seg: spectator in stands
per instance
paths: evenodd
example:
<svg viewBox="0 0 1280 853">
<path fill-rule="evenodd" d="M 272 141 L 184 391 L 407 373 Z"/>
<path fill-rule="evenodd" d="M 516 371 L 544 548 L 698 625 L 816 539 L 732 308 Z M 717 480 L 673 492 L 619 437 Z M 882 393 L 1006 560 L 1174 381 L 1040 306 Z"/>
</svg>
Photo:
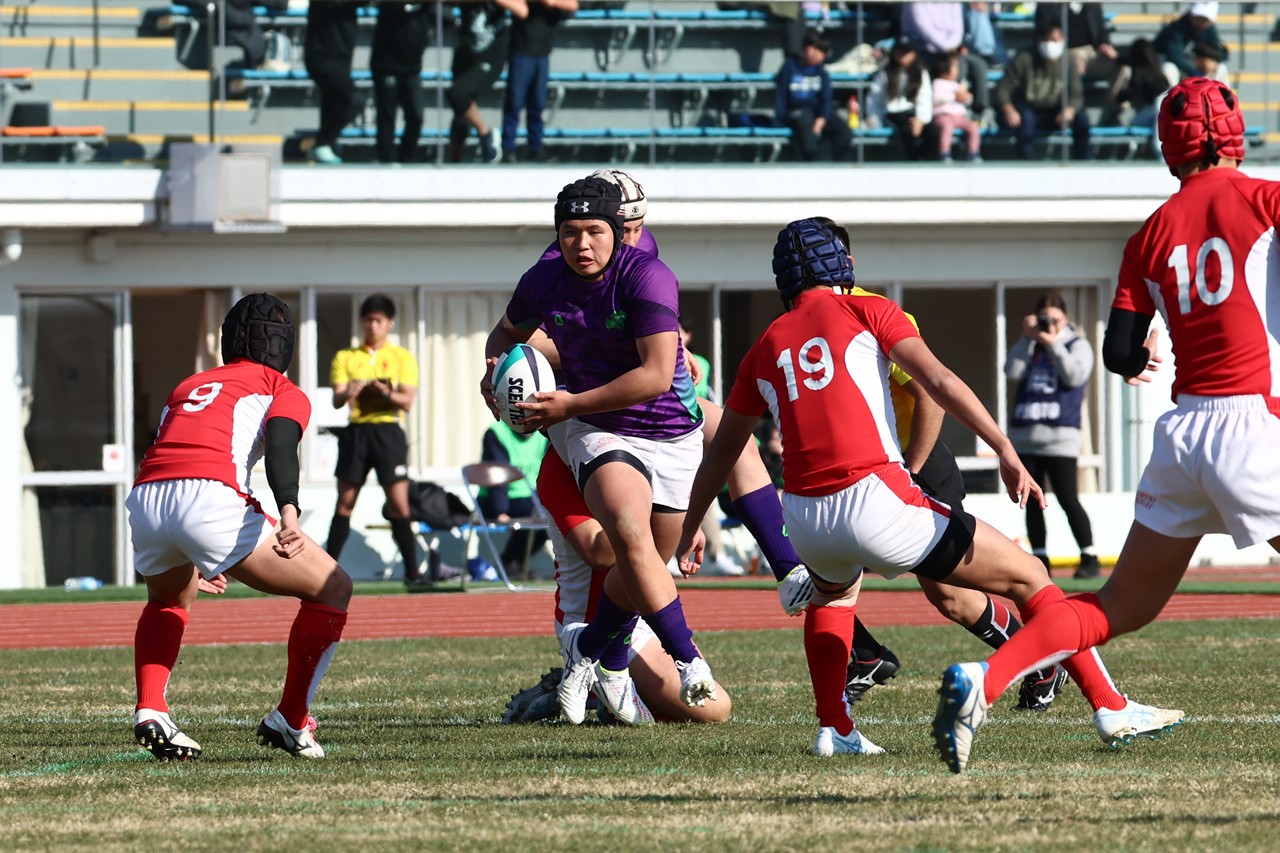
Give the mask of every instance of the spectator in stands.
<svg viewBox="0 0 1280 853">
<path fill-rule="evenodd" d="M 525 480 L 502 487 L 481 489 L 479 493 L 480 508 L 487 520 L 506 524 L 514 519 L 528 519 L 534 515 L 533 484 L 536 480 L 548 443 L 546 435 L 540 432 L 518 433 L 500 419 L 493 423 L 486 431 L 483 439 L 481 460 L 514 466 L 525 474 Z M 547 535 L 545 531 L 516 530 L 510 534 L 501 554 L 507 577 L 521 577 L 527 574 L 527 556 L 545 544 Z"/>
<path fill-rule="evenodd" d="M 913 38 L 927 67 L 932 65 L 939 56 L 954 52 L 961 57 L 961 77 L 967 81 L 973 97 L 971 108 L 976 115 L 983 116 L 990 105 L 988 73 L 989 67 L 985 59 L 969 51 L 965 44 L 965 8 L 963 4 L 952 2 L 911 2 L 901 4 L 901 33 Z"/>
<path fill-rule="evenodd" d="M 932 85 L 933 91 L 933 120 L 939 143 L 939 160 L 949 163 L 953 160 L 951 150 L 955 129 L 965 131 L 967 142 L 968 161 L 981 163 L 981 130 L 977 122 L 970 117 L 967 107 L 973 100 L 966 83 L 959 80 L 959 57 L 955 54 L 949 54 L 938 58 L 935 63 Z"/>
<path fill-rule="evenodd" d="M 325 164 L 337 164 L 343 162 L 336 151 L 339 134 L 363 110 L 364 98 L 357 90 L 352 79 L 352 61 L 358 37 L 357 10 L 359 3 L 351 0 L 311 3 L 308 8 L 305 44 L 305 66 L 316 87 L 320 102 L 320 117 L 319 130 L 311 156 L 314 161 Z"/>
<path fill-rule="evenodd" d="M 511 20 L 527 17 L 529 9 L 526 0 L 486 0 L 482 2 L 469 2 L 462 5 L 458 41 L 453 54 L 452 67 L 453 81 L 445 96 L 453 113 L 447 158 L 450 163 L 462 162 L 468 134 L 473 127 L 479 137 L 481 160 L 491 163 L 500 157 L 498 135 L 483 119 L 477 104 L 478 97 L 492 88 L 504 69 L 510 50 Z"/>
<path fill-rule="evenodd" d="M 1078 499 L 1077 464 L 1082 442 L 1082 412 L 1085 390 L 1093 368 L 1093 349 L 1068 321 L 1065 301 L 1060 294 L 1051 292 L 1040 296 L 1034 313 L 1022 319 L 1022 338 L 1011 347 L 1005 366 L 1006 376 L 1016 384 L 1016 396 L 1008 435 L 1028 472 L 1045 489 L 1051 484 L 1082 554 L 1076 578 L 1093 578 L 1099 575 L 1099 562 L 1094 550 L 1090 520 Z M 1033 553 L 1049 568 L 1043 510 L 1038 501 L 1028 501 L 1026 511 L 1027 531 Z"/>
<path fill-rule="evenodd" d="M 1159 101 L 1168 86 L 1159 58 L 1151 41 L 1140 38 L 1132 41 L 1110 93 L 1110 112 L 1113 120 L 1132 127 L 1146 127 L 1152 130 L 1153 146 L 1155 142 L 1155 127 Z M 1158 145 L 1152 149 L 1158 155 Z"/>
<path fill-rule="evenodd" d="M 1037 32 L 1035 51 L 1020 52 L 1013 58 L 997 88 L 995 98 L 1000 123 L 1015 134 L 1019 155 L 1025 160 L 1037 159 L 1036 141 L 1040 133 L 1059 128 L 1070 128 L 1072 135 L 1072 159 L 1091 160 L 1090 124 L 1084 109 L 1084 97 L 1081 76 L 1073 63 L 1065 60 L 1065 38 L 1060 25 L 1052 24 Z"/>
<path fill-rule="evenodd" d="M 427 4 L 407 4 L 400 0 L 380 0 L 377 6 L 378 16 L 373 38 L 370 68 L 372 73 L 377 125 L 376 151 L 379 162 L 411 163 L 417 161 L 424 103 L 421 78 L 423 52 L 428 44 L 434 12 Z M 397 105 L 404 114 L 404 126 L 398 152 L 395 145 Z"/>
<path fill-rule="evenodd" d="M 256 19 L 255 6 L 264 7 L 269 14 L 287 9 L 287 0 L 225 0 L 225 45 L 243 48 L 243 68 L 257 69 L 263 66 L 267 51 L 267 43 L 263 32 Z M 205 0 L 179 0 L 178 5 L 188 7 L 193 17 L 200 18 L 206 15 L 208 6 Z M 222 29 L 215 15 L 208 23 L 217 34 Z M 209 67 L 213 67 L 213 59 L 209 58 Z"/>
<path fill-rule="evenodd" d="M 919 160 L 925 152 L 926 130 L 932 120 L 932 86 L 930 76 L 924 68 L 914 41 L 911 37 L 903 35 L 896 40 L 890 52 L 887 65 L 875 75 L 867 93 L 867 100 L 864 111 L 868 129 L 889 128 L 895 131 L 891 140 L 891 157 L 898 159 Z"/>
<path fill-rule="evenodd" d="M 835 117 L 830 75 L 825 66 L 830 44 L 822 34 L 812 30 L 805 34 L 800 58 L 787 57 L 776 77 L 775 122 L 779 127 L 790 127 L 792 147 L 797 159 L 806 162 L 825 160 L 843 162 L 849 158 L 851 135 L 847 123 Z"/>
<path fill-rule="evenodd" d="M 966 3 L 964 12 L 965 30 L 964 43 L 970 53 L 982 58 L 989 66 L 1002 66 L 1007 63 L 1008 57 L 1002 32 L 995 24 L 992 3 Z"/>
<path fill-rule="evenodd" d="M 543 111 L 547 104 L 551 52 L 555 27 L 563 20 L 577 12 L 578 0 L 529 0 L 527 17 L 517 19 L 512 29 L 507 87 L 503 113 L 503 163 L 515 162 L 520 113 L 526 114 L 527 139 L 526 161 L 548 161 L 543 152 Z"/>
<path fill-rule="evenodd" d="M 1067 54 L 1082 76 L 1107 80 L 1114 79 L 1119 54 L 1111 42 L 1101 3 L 1088 2 L 1084 3 L 1037 3 L 1035 10 L 1035 28 L 1041 31 L 1054 24 L 1065 27 Z"/>
<path fill-rule="evenodd" d="M 1215 2 L 1190 3 L 1187 12 L 1162 28 L 1155 38 L 1155 47 L 1164 62 L 1164 69 L 1170 86 L 1176 85 L 1182 78 L 1200 74 L 1194 62 L 1194 50 L 1197 43 L 1213 46 L 1219 53 L 1220 61 L 1224 62 L 1228 57 L 1227 48 L 1223 43 L 1216 25 L 1219 4 Z"/>
<path fill-rule="evenodd" d="M 1210 43 L 1198 42 L 1193 46 L 1193 60 L 1198 76 L 1202 76 L 1230 86 L 1229 76 L 1225 65 L 1222 61 L 1222 51 Z"/>
</svg>

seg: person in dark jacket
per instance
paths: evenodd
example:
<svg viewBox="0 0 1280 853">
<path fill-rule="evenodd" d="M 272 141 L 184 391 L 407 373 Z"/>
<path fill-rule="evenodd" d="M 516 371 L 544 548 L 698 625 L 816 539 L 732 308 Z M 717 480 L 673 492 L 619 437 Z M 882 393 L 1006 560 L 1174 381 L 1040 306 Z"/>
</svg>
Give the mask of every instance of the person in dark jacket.
<svg viewBox="0 0 1280 853">
<path fill-rule="evenodd" d="M 320 125 L 311 159 L 319 163 L 334 164 L 343 162 L 335 150 L 339 133 L 363 110 L 364 98 L 357 90 L 351 76 L 352 62 L 358 36 L 357 13 L 358 3 L 333 0 L 333 2 L 313 2 L 308 8 L 305 48 L 305 66 L 317 89 L 320 102 Z"/>
<path fill-rule="evenodd" d="M 1015 134 L 1019 154 L 1023 159 L 1032 160 L 1037 158 L 1036 141 L 1040 133 L 1060 128 L 1070 128 L 1072 135 L 1072 159 L 1091 160 L 1090 124 L 1084 108 L 1084 92 L 1080 74 L 1074 65 L 1065 59 L 1065 38 L 1060 26 L 1055 24 L 1037 32 L 1035 49 L 1021 52 L 1014 57 L 996 89 L 995 102 L 1000 123 Z"/>
<path fill-rule="evenodd" d="M 1171 87 L 1184 77 L 1201 76 L 1194 59 L 1194 52 L 1196 44 L 1209 44 L 1217 50 L 1223 62 L 1229 57 L 1216 25 L 1219 4 L 1215 2 L 1191 3 L 1186 12 L 1160 30 L 1154 40 L 1155 47 L 1165 64 L 1164 69 Z"/>
<path fill-rule="evenodd" d="M 843 161 L 848 159 L 851 137 L 847 124 L 835 117 L 830 74 L 825 67 L 830 44 L 826 38 L 816 31 L 811 30 L 804 36 L 800 58 L 787 57 L 776 78 L 775 121 L 778 126 L 791 128 L 792 134 L 792 147 L 797 159 L 808 162 L 819 160 Z"/>
<path fill-rule="evenodd" d="M 377 124 L 376 150 L 379 162 L 415 162 L 417 158 L 424 103 L 421 80 L 422 56 L 430 38 L 431 22 L 435 14 L 427 3 L 406 3 L 401 0 L 384 0 L 378 3 L 378 17 L 373 39 L 371 64 Z M 404 112 L 404 128 L 398 152 L 395 145 L 397 107 Z"/>
</svg>

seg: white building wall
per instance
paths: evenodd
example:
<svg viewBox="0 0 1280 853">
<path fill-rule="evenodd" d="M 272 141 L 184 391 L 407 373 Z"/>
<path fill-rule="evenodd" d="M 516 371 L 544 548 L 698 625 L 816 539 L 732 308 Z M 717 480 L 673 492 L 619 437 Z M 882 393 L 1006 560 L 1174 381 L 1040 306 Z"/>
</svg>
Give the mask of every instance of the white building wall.
<svg viewBox="0 0 1280 853">
<path fill-rule="evenodd" d="M 506 293 L 552 238 L 551 198 L 579 172 L 562 168 L 445 169 L 289 169 L 283 173 L 282 234 L 223 234 L 165 231 L 157 226 L 157 211 L 164 208 L 164 184 L 158 171 L 71 169 L 6 170 L 0 185 L 0 228 L 21 227 L 26 248 L 19 262 L 0 268 L 0 384 L 0 458 L 0 532 L 19 554 L 21 406 L 18 394 L 18 292 L 62 291 L 93 292 L 165 288 L 235 287 L 242 290 L 312 287 L 348 291 L 410 286 L 428 293 Z M 821 214 L 846 223 L 852 232 L 859 280 L 897 285 L 988 282 L 1015 284 L 1112 281 L 1127 237 L 1176 185 L 1157 164 L 1112 167 L 1042 166 L 967 169 L 635 168 L 650 197 L 649 224 L 661 243 L 662 256 L 688 289 L 753 290 L 773 287 L 769 265 L 775 233 L 788 219 Z M 1124 417 L 1151 420 L 1168 406 L 1167 387 L 1129 388 L 1110 380 L 1108 434 L 1128 443 L 1129 428 L 1113 422 Z M 1130 495 L 1085 495 L 1101 554 L 1115 555 L 1131 517 Z M 333 500 L 331 485 L 316 478 L 305 493 L 307 530 L 323 541 Z M 477 401 L 434 400 L 427 391 L 422 404 L 450 407 L 452 428 L 480 435 L 487 417 Z M 1021 519 L 997 498 L 975 497 L 974 508 L 1013 534 L 1021 533 Z M 1049 512 L 1050 551 L 1069 554 L 1073 545 L 1060 513 Z M 387 536 L 384 548 L 352 569 L 369 577 L 395 558 Z M 358 508 L 356 525 L 375 519 L 382 495 L 370 488 Z M 20 585 L 20 566 L 0 563 L 0 588 Z M 1213 559 L 1240 559 L 1228 549 L 1208 547 Z M 990 328 L 988 318 L 956 318 Z M 458 364 L 459 372 L 478 373 L 475 364 Z"/>
</svg>

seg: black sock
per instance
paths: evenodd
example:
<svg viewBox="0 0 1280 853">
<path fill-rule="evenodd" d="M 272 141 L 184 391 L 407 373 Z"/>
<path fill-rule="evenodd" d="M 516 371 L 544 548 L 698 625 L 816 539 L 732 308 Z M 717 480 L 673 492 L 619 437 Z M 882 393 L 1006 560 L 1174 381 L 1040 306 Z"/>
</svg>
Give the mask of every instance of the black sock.
<svg viewBox="0 0 1280 853">
<path fill-rule="evenodd" d="M 350 517 L 335 514 L 331 523 L 325 548 L 326 552 L 335 559 L 338 559 L 350 533 Z"/>
<path fill-rule="evenodd" d="M 1023 625 L 1016 616 L 1005 606 L 988 597 L 987 606 L 983 614 L 972 626 L 968 626 L 967 630 L 992 648 L 999 648 Z"/>
<path fill-rule="evenodd" d="M 881 645 L 878 641 L 869 631 L 860 618 L 855 617 L 853 637 L 853 652 L 855 660 L 866 661 L 878 660 L 880 656 Z"/>
<path fill-rule="evenodd" d="M 401 554 L 404 565 L 404 575 L 407 580 L 419 576 L 419 562 L 417 556 L 417 540 L 413 531 L 412 522 L 407 519 L 391 519 L 391 525 L 393 538 Z"/>
</svg>

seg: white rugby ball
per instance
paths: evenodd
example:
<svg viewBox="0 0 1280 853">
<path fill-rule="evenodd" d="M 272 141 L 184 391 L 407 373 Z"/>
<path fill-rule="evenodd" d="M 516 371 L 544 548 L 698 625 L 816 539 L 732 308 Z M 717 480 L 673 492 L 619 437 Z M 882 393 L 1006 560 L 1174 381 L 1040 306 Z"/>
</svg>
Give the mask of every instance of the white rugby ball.
<svg viewBox="0 0 1280 853">
<path fill-rule="evenodd" d="M 500 418 L 516 432 L 525 433 L 533 430 L 523 424 L 527 411 L 515 405 L 525 401 L 535 393 L 556 390 L 556 384 L 553 369 L 544 355 L 532 346 L 522 343 L 515 346 L 498 359 L 491 378 Z"/>
</svg>

